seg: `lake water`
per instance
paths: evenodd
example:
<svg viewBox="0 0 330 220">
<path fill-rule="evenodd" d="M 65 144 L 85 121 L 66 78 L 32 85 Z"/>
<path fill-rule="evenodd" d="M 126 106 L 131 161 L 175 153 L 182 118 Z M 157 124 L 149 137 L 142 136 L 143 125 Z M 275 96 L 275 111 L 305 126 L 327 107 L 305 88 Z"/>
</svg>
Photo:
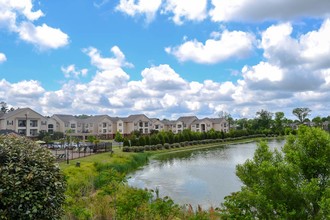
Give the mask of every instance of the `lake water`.
<svg viewBox="0 0 330 220">
<path fill-rule="evenodd" d="M 131 174 L 128 180 L 128 184 L 135 187 L 153 189 L 159 188 L 160 197 L 169 196 L 177 203 L 182 205 L 189 204 L 196 208 L 198 204 L 205 208 L 212 206 L 217 207 L 224 201 L 224 197 L 228 195 L 232 192 L 239 191 L 241 186 L 241 182 L 235 174 L 235 168 L 237 164 L 241 164 L 253 157 L 257 145 L 256 141 L 242 144 L 234 144 L 207 149 L 171 154 L 159 160 L 154 160 L 140 170 Z M 285 140 L 273 140 L 268 142 L 271 149 L 280 148 L 284 145 Z"/>
</svg>

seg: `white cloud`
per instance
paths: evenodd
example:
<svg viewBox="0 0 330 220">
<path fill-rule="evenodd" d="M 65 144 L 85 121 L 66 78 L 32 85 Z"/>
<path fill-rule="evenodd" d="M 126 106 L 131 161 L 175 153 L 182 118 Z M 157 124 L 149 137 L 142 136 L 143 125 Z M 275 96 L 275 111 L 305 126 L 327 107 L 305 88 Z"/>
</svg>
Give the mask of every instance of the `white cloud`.
<svg viewBox="0 0 330 220">
<path fill-rule="evenodd" d="M 174 14 L 172 18 L 173 22 L 176 24 L 181 25 L 186 20 L 196 21 L 200 21 L 204 20 L 207 16 L 207 0 L 193 0 L 195 1 L 187 0 L 167 0 L 166 2 L 162 13 L 172 13 Z"/>
<path fill-rule="evenodd" d="M 125 56 L 122 52 L 119 47 L 115 46 L 111 48 L 111 52 L 114 54 L 114 58 L 103 58 L 100 53 L 100 51 L 95 48 L 91 47 L 89 48 L 83 49 L 83 52 L 87 54 L 91 59 L 91 64 L 97 67 L 98 69 L 103 70 L 111 70 L 116 69 L 122 67 L 133 67 L 132 63 L 126 62 Z"/>
<path fill-rule="evenodd" d="M 169 47 L 165 48 L 165 51 L 170 54 L 173 54 L 179 61 L 183 62 L 188 61 L 192 61 L 198 63 L 212 64 L 220 62 L 226 60 L 230 58 L 241 58 L 245 57 L 249 55 L 253 49 L 254 40 L 254 36 L 252 34 L 240 31 L 232 31 L 224 30 L 220 35 L 219 33 L 219 38 L 212 38 L 207 40 L 204 44 L 196 40 L 188 41 L 184 42 L 182 45 L 175 47 Z M 212 36 L 218 36 L 213 33 Z"/>
<path fill-rule="evenodd" d="M 72 76 L 76 78 L 79 78 L 80 74 L 82 76 L 86 76 L 88 71 L 89 70 L 85 68 L 80 70 L 77 70 L 74 64 L 72 64 L 66 67 L 61 67 L 61 71 L 63 72 L 65 77 L 68 78 L 70 78 Z"/>
<path fill-rule="evenodd" d="M 212 0 L 213 7 L 210 11 L 210 15 L 212 20 L 217 22 L 242 21 L 255 21 L 278 20 L 290 20 L 299 17 L 314 17 L 321 18 L 329 15 L 330 1 L 326 0 L 305 1 L 297 0 L 265 0 L 261 1 L 249 0 Z"/>
<path fill-rule="evenodd" d="M 160 65 L 158 66 L 144 69 L 141 74 L 143 78 L 142 83 L 150 88 L 150 89 L 163 91 L 174 90 L 179 91 L 177 90 L 182 90 L 186 89 L 187 85 L 187 84 L 184 79 L 183 79 L 168 65 Z"/>
<path fill-rule="evenodd" d="M 59 29 L 52 28 L 45 24 L 41 26 L 34 26 L 32 23 L 28 22 L 23 22 L 19 27 L 18 31 L 19 33 L 20 38 L 25 41 L 31 43 L 40 49 L 40 50 L 55 49 L 62 47 L 68 44 L 68 35 L 64 33 Z"/>
<path fill-rule="evenodd" d="M 0 53 L 0 64 L 6 61 L 7 59 L 6 55 L 4 53 Z"/>
<path fill-rule="evenodd" d="M 4 28 L 19 35 L 20 39 L 24 41 L 32 44 L 41 50 L 54 49 L 65 46 L 69 43 L 68 39 L 69 39 L 68 35 L 63 32 L 57 28 L 50 27 L 46 24 L 42 24 L 41 26 L 33 24 L 41 17 L 45 15 L 43 13 L 41 10 L 33 11 L 33 5 L 32 0 L 0 0 L 0 28 Z"/>
<path fill-rule="evenodd" d="M 120 2 L 118 6 L 117 4 L 116 10 L 120 11 L 132 17 L 137 16 L 141 14 L 146 16 L 146 20 L 147 22 L 151 22 L 154 18 L 156 14 L 156 13 L 160 7 L 162 2 L 161 0 L 120 0 Z"/>
</svg>

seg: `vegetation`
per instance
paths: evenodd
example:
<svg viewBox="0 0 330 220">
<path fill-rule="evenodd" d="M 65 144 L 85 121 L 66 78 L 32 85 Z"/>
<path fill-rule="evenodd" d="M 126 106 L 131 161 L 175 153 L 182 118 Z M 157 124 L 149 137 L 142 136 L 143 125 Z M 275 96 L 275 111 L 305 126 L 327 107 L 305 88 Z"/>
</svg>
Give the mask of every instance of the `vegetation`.
<svg viewBox="0 0 330 220">
<path fill-rule="evenodd" d="M 279 151 L 271 152 L 265 142 L 261 143 L 256 151 L 253 159 L 247 161 L 242 165 L 238 165 L 236 173 L 244 185 L 240 191 L 225 198 L 221 215 L 223 219 L 330 219 L 330 171 L 329 167 L 330 161 L 330 135 L 318 128 L 311 128 L 303 126 L 299 128 L 297 136 L 289 136 L 281 154 Z"/>
<path fill-rule="evenodd" d="M 48 150 L 43 148 L 26 138 L 10 136 L 0 136 L 0 219 L 60 219 L 63 213 L 62 206 L 64 201 L 65 183 L 64 177 L 60 171 L 59 167 L 55 165 L 55 159 Z"/>
</svg>

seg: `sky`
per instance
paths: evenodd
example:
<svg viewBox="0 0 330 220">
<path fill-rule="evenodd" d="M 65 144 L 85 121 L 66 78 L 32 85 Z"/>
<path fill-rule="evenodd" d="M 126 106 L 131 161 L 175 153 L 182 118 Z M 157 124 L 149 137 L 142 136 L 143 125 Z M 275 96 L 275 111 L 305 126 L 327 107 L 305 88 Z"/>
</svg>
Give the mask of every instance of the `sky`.
<svg viewBox="0 0 330 220">
<path fill-rule="evenodd" d="M 175 119 L 180 116 L 195 115 L 199 117 L 217 117 L 220 112 L 226 112 L 235 118 L 254 118 L 257 111 L 284 112 L 287 118 L 293 118 L 292 109 L 299 107 L 306 107 L 312 110 L 311 117 L 330 115 L 330 0 L 324 0 L 170 0 L 65 0 L 47 1 L 25 0 L 0 0 L 0 100 L 15 108 L 29 107 L 44 115 L 50 116 L 54 114 L 92 115 L 107 114 L 111 116 L 127 116 L 131 114 L 145 114 L 149 117 Z"/>
</svg>

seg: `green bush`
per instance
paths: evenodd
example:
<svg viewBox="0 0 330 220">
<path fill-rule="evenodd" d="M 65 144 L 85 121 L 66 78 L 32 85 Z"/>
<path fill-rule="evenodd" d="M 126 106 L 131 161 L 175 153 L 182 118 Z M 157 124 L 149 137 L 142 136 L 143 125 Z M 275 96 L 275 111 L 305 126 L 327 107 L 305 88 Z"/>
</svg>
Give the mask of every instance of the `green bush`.
<svg viewBox="0 0 330 220">
<path fill-rule="evenodd" d="M 55 164 L 55 160 L 50 151 L 25 138 L 10 136 L 0 136 L 0 219 L 59 219 L 63 213 L 62 205 L 65 199 L 64 194 L 66 186 L 64 177 L 60 171 L 59 167 Z"/>
</svg>

